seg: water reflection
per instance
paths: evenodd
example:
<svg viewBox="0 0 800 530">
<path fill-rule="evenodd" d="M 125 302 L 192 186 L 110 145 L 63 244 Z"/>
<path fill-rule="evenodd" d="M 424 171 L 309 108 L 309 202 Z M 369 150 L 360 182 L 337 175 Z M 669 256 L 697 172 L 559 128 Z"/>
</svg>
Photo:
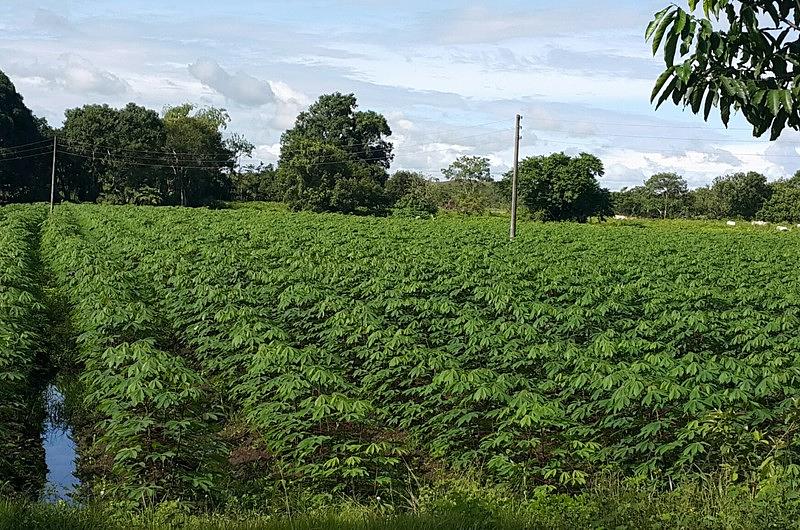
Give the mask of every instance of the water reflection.
<svg viewBox="0 0 800 530">
<path fill-rule="evenodd" d="M 78 479 L 74 476 L 76 452 L 75 444 L 71 437 L 71 430 L 64 418 L 64 395 L 52 384 L 47 390 L 48 410 L 48 418 L 45 425 L 44 443 L 45 459 L 48 470 L 45 497 L 48 501 L 69 500 L 69 495 L 78 484 Z"/>
</svg>

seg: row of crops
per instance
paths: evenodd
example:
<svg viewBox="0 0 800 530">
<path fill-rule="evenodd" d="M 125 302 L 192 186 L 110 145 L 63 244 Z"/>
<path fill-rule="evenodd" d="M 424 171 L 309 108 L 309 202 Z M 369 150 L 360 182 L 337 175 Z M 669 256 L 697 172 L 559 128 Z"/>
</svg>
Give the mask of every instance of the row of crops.
<svg viewBox="0 0 800 530">
<path fill-rule="evenodd" d="M 796 237 L 751 231 L 732 232 L 688 224 L 618 225 L 528 225 L 516 241 L 508 242 L 503 219 L 444 218 L 431 221 L 362 218 L 256 209 L 220 211 L 64 205 L 44 225 L 40 251 L 57 288 L 70 306 L 82 400 L 79 467 L 90 493 L 140 503 L 169 499 L 219 500 L 225 492 L 289 490 L 388 498 L 395 492 L 448 469 L 474 473 L 526 490 L 540 486 L 576 491 L 607 469 L 673 484 L 697 473 L 727 472 L 748 483 L 778 473 L 796 478 L 800 420 L 800 279 L 795 271 L 800 251 Z"/>
<path fill-rule="evenodd" d="M 43 482 L 44 456 L 40 440 L 41 423 L 44 419 L 44 409 L 41 396 L 43 389 L 39 375 L 42 368 L 42 319 L 44 311 L 39 283 L 39 267 L 37 261 L 37 232 L 45 210 L 29 208 L 0 208 L 0 490 L 10 487 L 15 490 L 34 490 L 41 487 Z"/>
</svg>

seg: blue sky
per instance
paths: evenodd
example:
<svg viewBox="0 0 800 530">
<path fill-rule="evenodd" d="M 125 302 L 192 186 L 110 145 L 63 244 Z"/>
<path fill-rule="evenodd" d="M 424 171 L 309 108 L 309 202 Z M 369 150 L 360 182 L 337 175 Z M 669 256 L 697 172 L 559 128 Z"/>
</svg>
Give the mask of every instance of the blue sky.
<svg viewBox="0 0 800 530">
<path fill-rule="evenodd" d="M 737 117 L 727 131 L 715 117 L 707 124 L 690 113 L 667 105 L 656 112 L 649 103 L 649 94 L 662 63 L 652 57 L 643 38 L 645 25 L 668 0 L 611 1 L 563 0 L 559 2 L 537 0 L 480 2 L 428 1 L 381 2 L 376 0 L 263 2 L 225 1 L 96 1 L 4 0 L 4 15 L 0 21 L 0 68 L 10 76 L 32 109 L 58 126 L 65 109 L 97 101 L 119 106 L 131 101 L 157 109 L 186 102 L 227 107 L 232 117 L 230 131 L 242 132 L 256 144 L 258 158 L 273 162 L 279 154 L 279 137 L 298 113 L 321 94 L 336 91 L 356 93 L 361 107 L 386 114 L 394 133 L 396 160 L 392 168 L 417 169 L 432 177 L 456 157 L 464 154 L 489 156 L 497 178 L 512 164 L 514 114 L 523 114 L 522 155 L 587 151 L 601 156 L 606 166 L 605 186 L 615 189 L 638 184 L 657 171 L 675 171 L 684 175 L 693 187 L 710 182 L 716 175 L 743 170 L 758 170 L 775 179 L 800 169 L 799 134 L 790 131 L 777 143 L 752 138 L 746 123 Z"/>
</svg>

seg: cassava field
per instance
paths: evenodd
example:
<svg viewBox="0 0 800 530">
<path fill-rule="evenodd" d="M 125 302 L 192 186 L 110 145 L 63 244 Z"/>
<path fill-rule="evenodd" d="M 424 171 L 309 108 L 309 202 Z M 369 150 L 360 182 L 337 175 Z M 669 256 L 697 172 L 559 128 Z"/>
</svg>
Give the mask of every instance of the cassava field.
<svg viewBox="0 0 800 530">
<path fill-rule="evenodd" d="M 500 526 L 498 510 L 512 511 L 517 525 L 535 527 L 596 523 L 627 498 L 627 513 L 605 521 L 606 526 L 748 526 L 748 521 L 783 526 L 797 522 L 798 504 L 792 495 L 800 482 L 800 232 L 697 222 L 630 222 L 581 225 L 521 223 L 518 240 L 508 241 L 506 219 L 500 217 L 416 219 L 374 218 L 290 212 L 270 205 L 224 210 L 62 205 L 50 217 L 43 206 L 0 207 L 0 481 L 7 492 L 35 494 L 45 481 L 40 434 L 45 413 L 42 392 L 54 380 L 66 395 L 66 414 L 77 443 L 80 503 L 129 512 L 291 514 L 346 502 L 373 515 L 461 510 L 466 520 Z M 4 503 L 5 515 L 51 508 Z"/>
</svg>

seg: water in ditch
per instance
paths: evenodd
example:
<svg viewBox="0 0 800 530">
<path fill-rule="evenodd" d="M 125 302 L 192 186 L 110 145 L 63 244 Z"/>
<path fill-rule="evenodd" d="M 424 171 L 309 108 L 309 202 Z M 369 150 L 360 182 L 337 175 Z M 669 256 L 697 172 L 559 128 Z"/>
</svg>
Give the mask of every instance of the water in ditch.
<svg viewBox="0 0 800 530">
<path fill-rule="evenodd" d="M 50 385 L 46 391 L 48 413 L 44 433 L 44 439 L 45 459 L 47 467 L 47 483 L 44 494 L 45 500 L 52 502 L 62 501 L 70 501 L 70 495 L 79 483 L 75 475 L 76 446 L 72 438 L 72 434 L 64 413 L 64 396 L 55 385 Z"/>
</svg>

